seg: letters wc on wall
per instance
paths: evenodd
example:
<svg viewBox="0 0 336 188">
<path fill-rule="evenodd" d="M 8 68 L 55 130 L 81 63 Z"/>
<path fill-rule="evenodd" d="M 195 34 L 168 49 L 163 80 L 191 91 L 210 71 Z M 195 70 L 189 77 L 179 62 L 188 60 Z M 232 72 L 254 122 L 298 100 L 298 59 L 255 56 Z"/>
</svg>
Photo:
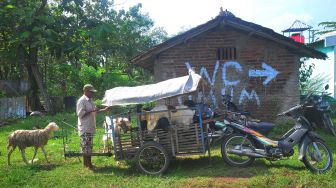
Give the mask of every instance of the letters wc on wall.
<svg viewBox="0 0 336 188">
<path fill-rule="evenodd" d="M 249 78 L 253 78 L 257 77 L 264 78 L 263 85 L 265 88 L 270 82 L 270 81 L 274 79 L 279 73 L 277 70 L 263 62 L 261 64 L 262 70 L 254 69 L 248 69 L 247 74 L 243 71 L 243 68 L 239 62 L 235 61 L 229 61 L 225 62 L 221 65 L 219 61 L 216 61 L 214 71 L 211 77 L 205 66 L 201 67 L 199 74 L 212 86 L 207 97 L 210 99 L 215 107 L 219 107 L 214 93 L 214 88 L 216 81 L 218 71 L 221 69 L 222 72 L 221 77 L 223 85 L 220 89 L 222 95 L 228 94 L 234 96 L 234 88 L 241 84 L 241 79 L 232 80 L 228 79 L 228 74 L 231 73 L 226 70 L 229 68 L 233 68 L 236 72 L 233 74 L 240 74 L 242 78 L 242 76 L 246 76 Z M 239 104 L 242 104 L 246 100 L 251 101 L 255 101 L 258 106 L 260 106 L 260 100 L 257 92 L 253 88 L 250 93 L 244 87 L 239 93 L 240 95 L 239 100 Z M 193 68 L 190 62 L 185 63 L 187 70 Z M 191 98 L 191 96 L 188 97 Z"/>
</svg>

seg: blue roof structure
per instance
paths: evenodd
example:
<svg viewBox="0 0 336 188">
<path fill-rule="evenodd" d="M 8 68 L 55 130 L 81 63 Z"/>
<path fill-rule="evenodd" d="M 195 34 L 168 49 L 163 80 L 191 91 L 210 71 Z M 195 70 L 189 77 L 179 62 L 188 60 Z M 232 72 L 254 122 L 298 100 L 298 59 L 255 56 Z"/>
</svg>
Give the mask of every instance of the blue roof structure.
<svg viewBox="0 0 336 188">
<path fill-rule="evenodd" d="M 311 29 L 313 27 L 311 26 L 310 26 L 298 20 L 295 20 L 293 24 L 292 24 L 290 28 L 284 30 L 281 32 L 300 32 Z"/>
</svg>

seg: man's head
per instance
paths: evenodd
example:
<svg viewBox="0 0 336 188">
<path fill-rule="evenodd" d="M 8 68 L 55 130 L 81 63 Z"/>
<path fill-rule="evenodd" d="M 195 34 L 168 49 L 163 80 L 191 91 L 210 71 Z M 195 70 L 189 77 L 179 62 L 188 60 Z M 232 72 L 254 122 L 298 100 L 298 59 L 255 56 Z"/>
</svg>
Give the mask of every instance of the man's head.
<svg viewBox="0 0 336 188">
<path fill-rule="evenodd" d="M 85 86 L 84 84 L 83 90 L 84 94 L 89 98 L 92 98 L 93 97 L 93 93 L 97 92 L 97 90 L 95 90 L 95 88 L 90 84 L 86 84 Z"/>
</svg>

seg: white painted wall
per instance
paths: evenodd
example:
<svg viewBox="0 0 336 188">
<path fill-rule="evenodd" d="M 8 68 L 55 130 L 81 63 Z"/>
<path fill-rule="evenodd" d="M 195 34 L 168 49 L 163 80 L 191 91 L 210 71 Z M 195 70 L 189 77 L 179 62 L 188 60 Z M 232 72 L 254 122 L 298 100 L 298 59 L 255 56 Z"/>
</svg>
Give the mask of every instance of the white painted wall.
<svg viewBox="0 0 336 188">
<path fill-rule="evenodd" d="M 307 63 L 308 65 L 314 63 L 315 65 L 315 67 L 313 71 L 312 76 L 313 77 L 320 74 L 324 74 L 329 76 L 330 78 L 329 83 L 328 81 L 329 87 L 328 92 L 333 94 L 330 96 L 334 96 L 335 99 L 336 97 L 336 93 L 334 92 L 335 86 L 335 71 L 334 73 L 335 66 L 334 60 L 335 62 L 335 56 L 334 51 L 332 51 L 325 54 L 328 56 L 328 59 L 324 60 L 315 59 L 311 59 L 307 60 Z"/>
</svg>

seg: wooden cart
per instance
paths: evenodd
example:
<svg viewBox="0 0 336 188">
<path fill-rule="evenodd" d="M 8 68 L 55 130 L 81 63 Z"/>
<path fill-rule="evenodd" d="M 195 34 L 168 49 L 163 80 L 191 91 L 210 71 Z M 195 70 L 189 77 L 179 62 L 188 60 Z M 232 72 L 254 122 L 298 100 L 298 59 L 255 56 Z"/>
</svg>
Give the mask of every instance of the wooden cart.
<svg viewBox="0 0 336 188">
<path fill-rule="evenodd" d="M 203 154 L 207 152 L 210 158 L 210 145 L 208 137 L 208 131 L 207 124 L 203 124 L 203 120 L 200 115 L 199 122 L 188 125 L 171 124 L 167 127 L 163 129 L 159 128 L 152 130 L 142 130 L 140 124 L 140 120 L 137 128 L 133 128 L 130 132 L 118 135 L 115 135 L 113 129 L 113 153 L 116 160 L 131 159 L 135 160 L 138 168 L 144 173 L 155 175 L 164 173 L 168 167 L 171 159 L 180 156 Z M 175 113 L 177 112 L 167 111 L 167 113 Z M 156 112 L 144 112 L 147 113 L 158 113 Z M 192 109 L 196 111 L 201 109 Z M 115 126 L 109 125 L 113 128 Z M 106 117 L 108 118 L 114 118 L 113 117 Z M 144 114 L 138 114 L 139 116 Z"/>
</svg>

